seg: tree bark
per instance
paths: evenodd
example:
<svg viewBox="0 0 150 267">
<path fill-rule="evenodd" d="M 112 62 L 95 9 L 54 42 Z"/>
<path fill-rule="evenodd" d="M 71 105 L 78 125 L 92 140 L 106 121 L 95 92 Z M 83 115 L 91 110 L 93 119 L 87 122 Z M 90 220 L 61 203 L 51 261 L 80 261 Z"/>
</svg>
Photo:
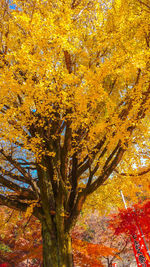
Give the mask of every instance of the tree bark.
<svg viewBox="0 0 150 267">
<path fill-rule="evenodd" d="M 54 232 L 56 233 L 51 234 L 50 229 L 51 228 L 47 225 L 46 221 L 43 220 L 42 224 L 42 228 L 43 248 L 43 267 L 73 267 L 73 258 L 72 251 L 71 238 L 69 234 L 70 233 L 63 233 L 59 234 L 59 231 Z"/>
</svg>

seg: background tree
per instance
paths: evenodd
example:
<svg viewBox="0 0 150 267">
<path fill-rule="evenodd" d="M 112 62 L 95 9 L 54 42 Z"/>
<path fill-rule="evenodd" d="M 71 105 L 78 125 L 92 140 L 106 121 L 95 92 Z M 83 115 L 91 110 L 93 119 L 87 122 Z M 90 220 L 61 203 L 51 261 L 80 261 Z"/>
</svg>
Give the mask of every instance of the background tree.
<svg viewBox="0 0 150 267">
<path fill-rule="evenodd" d="M 134 228 L 135 230 L 135 225 L 137 225 L 141 228 L 146 240 L 147 240 L 149 244 L 150 238 L 150 201 L 148 200 L 143 203 L 140 203 L 133 206 L 125 210 L 123 209 L 122 208 L 118 214 L 113 214 L 112 217 L 111 222 L 110 224 L 113 229 L 115 229 L 115 234 L 118 235 L 122 233 L 126 233 L 129 236 Z"/>
<path fill-rule="evenodd" d="M 139 236 L 139 240 L 140 240 L 139 232 L 142 237 L 143 237 L 145 244 L 145 249 L 147 253 L 146 255 L 148 263 L 149 261 L 150 263 L 150 256 L 149 252 L 150 238 L 149 230 L 150 224 L 150 217 L 150 201 L 148 200 L 141 204 L 142 203 L 137 204 L 132 207 L 125 210 L 120 210 L 119 214 L 113 214 L 110 223 L 111 228 L 115 230 L 114 235 L 118 236 L 122 233 L 124 233 L 131 238 L 131 236 L 135 234 L 135 235 Z"/>
<path fill-rule="evenodd" d="M 8 0 L 2 0 L 0 6 L 0 84 L 1 88 L 0 105 L 0 119 L 1 127 L 0 140 L 1 144 L 0 155 L 0 182 L 1 186 L 0 203 L 11 208 L 32 213 L 40 220 L 42 227 L 44 266 L 67 266 L 71 267 L 73 263 L 72 256 L 70 232 L 76 222 L 84 203 L 88 196 L 105 183 L 121 161 L 127 150 L 129 151 L 135 133 L 141 135 L 142 128 L 141 123 L 148 117 L 150 100 L 149 65 L 150 19 L 147 15 L 150 11 L 147 1 L 109 1 L 69 0 L 64 2 L 60 0 L 55 1 L 13 0 L 13 10 Z"/>
</svg>

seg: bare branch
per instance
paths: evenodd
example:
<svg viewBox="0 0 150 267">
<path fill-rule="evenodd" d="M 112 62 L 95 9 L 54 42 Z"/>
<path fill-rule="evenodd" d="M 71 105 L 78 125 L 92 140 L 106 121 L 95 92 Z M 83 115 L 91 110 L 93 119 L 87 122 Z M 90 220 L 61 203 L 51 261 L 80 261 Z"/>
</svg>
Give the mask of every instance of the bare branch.
<svg viewBox="0 0 150 267">
<path fill-rule="evenodd" d="M 5 178 L 1 175 L 0 176 L 0 183 L 4 186 L 12 190 L 18 194 L 22 197 L 25 197 L 27 199 L 36 199 L 36 195 L 32 190 L 25 188 L 24 188 L 13 182 Z"/>
<path fill-rule="evenodd" d="M 149 5 L 146 3 L 140 0 L 137 1 L 142 4 L 148 8 L 149 9 L 150 9 L 150 5 Z"/>
<path fill-rule="evenodd" d="M 1 154 L 5 157 L 3 158 L 7 158 L 5 159 L 9 161 L 7 162 L 9 162 L 23 175 L 26 179 L 26 180 L 30 181 L 32 177 L 30 176 L 29 175 L 25 170 L 25 169 L 21 167 L 19 163 L 13 159 L 12 158 L 10 155 L 6 155 L 3 150 L 3 149 L 0 150 Z"/>
<path fill-rule="evenodd" d="M 101 185 L 107 180 L 110 175 L 114 170 L 119 163 L 122 158 L 123 155 L 125 151 L 125 149 L 124 149 L 120 147 L 119 147 L 117 151 L 116 155 L 113 160 L 111 164 L 103 169 L 103 173 L 87 188 L 82 191 L 86 190 L 85 191 L 85 195 L 86 193 L 87 195 L 92 193 Z"/>
<path fill-rule="evenodd" d="M 149 171 L 150 173 L 150 167 L 149 167 L 144 170 L 138 173 L 119 173 L 118 170 L 115 169 L 114 171 L 119 175 L 124 176 L 130 176 L 134 177 L 138 176 L 142 176 L 148 173 Z"/>
</svg>

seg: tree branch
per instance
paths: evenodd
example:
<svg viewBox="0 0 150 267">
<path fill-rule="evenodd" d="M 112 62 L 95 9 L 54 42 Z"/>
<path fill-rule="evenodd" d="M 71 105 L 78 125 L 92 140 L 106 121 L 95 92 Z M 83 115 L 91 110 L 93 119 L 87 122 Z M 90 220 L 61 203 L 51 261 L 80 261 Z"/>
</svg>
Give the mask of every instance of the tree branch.
<svg viewBox="0 0 150 267">
<path fill-rule="evenodd" d="M 132 176 L 133 177 L 138 176 L 142 176 L 148 173 L 149 171 L 150 173 L 150 167 L 146 168 L 148 169 L 142 171 L 138 173 L 133 174 L 135 173 L 128 174 L 130 173 L 119 173 L 118 170 L 115 169 L 114 171 L 119 175 L 124 176 Z"/>
<path fill-rule="evenodd" d="M 9 155 L 5 155 L 4 151 L 3 150 L 2 148 L 0 151 L 1 153 L 4 157 L 5 158 L 20 172 L 26 179 L 26 180 L 31 181 L 31 176 L 29 176 L 29 174 L 24 170 L 26 169 L 22 168 L 18 162 L 12 159 L 13 158 Z"/>
<path fill-rule="evenodd" d="M 150 5 L 149 5 L 144 2 L 140 0 L 137 1 L 142 4 L 148 8 L 149 9 L 150 9 Z"/>
<path fill-rule="evenodd" d="M 10 172 L 12 171 L 8 171 L 4 169 L 1 167 L 0 166 L 0 171 L 5 174 L 5 175 L 10 177 L 11 179 L 19 181 L 26 183 L 29 183 L 27 184 L 31 185 L 31 181 L 30 181 L 23 176 L 19 175 L 15 175 L 17 174 Z"/>
<path fill-rule="evenodd" d="M 0 197 L 0 205 L 4 205 L 9 207 L 10 208 L 23 211 L 24 212 L 25 212 L 28 206 L 28 204 L 20 202 L 21 201 L 9 199 L 9 197 L 5 197 L 5 196 L 1 194 Z"/>
<path fill-rule="evenodd" d="M 65 135 L 64 140 L 64 144 L 62 148 L 61 149 L 61 164 L 60 169 L 63 180 L 65 180 L 67 178 L 67 174 L 68 152 L 70 151 L 71 147 L 71 143 L 72 131 L 70 127 L 71 123 L 72 122 L 67 122 L 66 127 Z"/>
<path fill-rule="evenodd" d="M 125 149 L 124 149 L 120 147 L 119 147 L 115 157 L 112 162 L 109 166 L 105 167 L 105 169 L 103 169 L 103 171 L 102 175 L 100 175 L 91 185 L 90 184 L 88 188 L 84 189 L 83 188 L 83 192 L 85 189 L 85 192 L 87 195 L 92 193 L 101 185 L 107 180 L 110 175 L 114 170 L 119 163 L 122 158 L 123 155 L 125 151 Z"/>
</svg>

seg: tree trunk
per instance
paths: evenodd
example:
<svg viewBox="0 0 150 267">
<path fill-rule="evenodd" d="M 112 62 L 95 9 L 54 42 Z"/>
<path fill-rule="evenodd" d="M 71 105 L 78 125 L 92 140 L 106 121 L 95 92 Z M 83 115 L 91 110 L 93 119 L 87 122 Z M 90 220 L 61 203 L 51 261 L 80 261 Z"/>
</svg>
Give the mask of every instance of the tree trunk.
<svg viewBox="0 0 150 267">
<path fill-rule="evenodd" d="M 45 221 L 43 221 L 42 224 L 42 228 L 43 248 L 43 267 L 73 267 L 73 258 L 72 253 L 71 238 L 69 234 L 63 233 L 59 234 L 59 231 L 56 231 L 56 233 L 52 233 L 51 234 L 50 229 Z"/>
</svg>

